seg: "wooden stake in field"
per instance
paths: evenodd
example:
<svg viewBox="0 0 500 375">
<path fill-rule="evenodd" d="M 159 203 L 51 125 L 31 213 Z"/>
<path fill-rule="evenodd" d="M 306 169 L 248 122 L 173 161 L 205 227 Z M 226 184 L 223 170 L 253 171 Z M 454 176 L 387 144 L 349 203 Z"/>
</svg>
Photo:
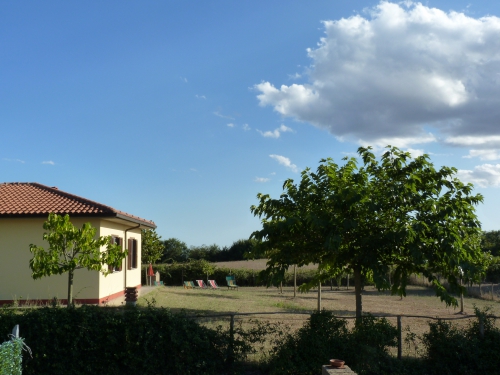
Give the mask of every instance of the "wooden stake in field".
<svg viewBox="0 0 500 375">
<path fill-rule="evenodd" d="M 294 265 L 294 298 L 296 298 L 296 279 L 297 271 L 297 267 L 298 266 Z"/>
</svg>

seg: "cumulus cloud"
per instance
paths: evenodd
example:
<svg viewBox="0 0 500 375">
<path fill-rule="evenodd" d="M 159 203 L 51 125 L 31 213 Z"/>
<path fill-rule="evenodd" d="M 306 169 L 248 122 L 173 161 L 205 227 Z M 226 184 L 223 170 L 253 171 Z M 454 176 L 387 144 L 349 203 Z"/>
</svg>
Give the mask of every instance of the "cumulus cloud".
<svg viewBox="0 0 500 375">
<path fill-rule="evenodd" d="M 499 150 L 489 149 L 483 150 L 479 150 L 471 149 L 473 150 L 469 150 L 469 155 L 463 157 L 465 158 L 469 158 L 478 157 L 482 160 L 496 160 L 500 159 L 500 152 Z"/>
<path fill-rule="evenodd" d="M 255 177 L 254 181 L 256 182 L 263 183 L 267 182 L 271 179 L 268 178 L 262 177 Z"/>
<path fill-rule="evenodd" d="M 447 12 L 409 1 L 394 3 L 383 1 L 363 15 L 323 22 L 325 34 L 316 47 L 307 50 L 312 63 L 309 69 L 308 83 L 276 86 L 269 82 L 262 82 L 253 86 L 260 92 L 257 96 L 260 106 L 270 106 L 281 115 L 309 123 L 329 131 L 340 139 L 364 143 L 385 143 L 403 147 L 435 141 L 466 147 L 472 141 L 483 147 L 487 143 L 500 144 L 500 18 L 493 16 L 474 18 L 462 13 L 453 11 Z M 499 138 L 493 142 L 489 135 Z"/>
<path fill-rule="evenodd" d="M 500 164 L 492 165 L 494 164 L 485 164 L 474 167 L 474 170 L 458 170 L 457 177 L 461 180 L 465 182 L 470 182 L 478 186 L 486 188 L 487 187 L 500 187 Z"/>
<path fill-rule="evenodd" d="M 233 128 L 235 125 L 232 123 L 228 123 L 227 126 L 231 128 Z"/>
<path fill-rule="evenodd" d="M 291 163 L 290 159 L 286 157 L 279 155 L 271 154 L 269 156 L 277 161 L 278 161 L 279 164 L 284 166 L 289 169 L 293 172 L 298 172 L 298 169 L 296 165 Z"/>
<path fill-rule="evenodd" d="M 280 127 L 272 131 L 267 131 L 263 132 L 263 131 L 257 129 L 258 132 L 264 137 L 275 138 L 279 138 L 281 134 L 281 133 L 288 132 L 292 132 L 294 131 L 290 128 L 282 124 Z"/>
<path fill-rule="evenodd" d="M 244 131 L 248 131 L 252 129 L 251 128 L 248 124 L 244 124 L 242 127 Z"/>
<path fill-rule="evenodd" d="M 54 165 L 56 164 L 52 161 L 43 161 L 42 164 L 49 165 Z"/>
</svg>

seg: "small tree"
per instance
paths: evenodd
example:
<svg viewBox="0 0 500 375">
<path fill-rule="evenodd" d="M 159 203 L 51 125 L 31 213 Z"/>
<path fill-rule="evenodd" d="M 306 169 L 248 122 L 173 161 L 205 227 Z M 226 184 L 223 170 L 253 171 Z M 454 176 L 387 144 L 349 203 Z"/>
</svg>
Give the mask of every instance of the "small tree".
<svg viewBox="0 0 500 375">
<path fill-rule="evenodd" d="M 160 260 L 163 254 L 164 249 L 164 245 L 161 240 L 161 236 L 158 235 L 155 230 L 144 229 L 146 230 L 142 230 L 142 263 L 149 264 L 149 263 L 153 264 Z"/>
<path fill-rule="evenodd" d="M 122 250 L 120 246 L 112 244 L 110 236 L 95 238 L 96 228 L 92 227 L 90 223 L 86 223 L 78 230 L 70 221 L 69 215 L 63 216 L 51 213 L 43 226 L 46 231 L 42 238 L 50 244 L 48 250 L 30 243 L 30 252 L 34 255 L 29 264 L 32 271 L 32 277 L 35 279 L 56 274 L 68 273 L 68 290 L 67 303 L 69 308 L 73 303 L 73 282 L 75 270 L 84 268 L 99 271 L 106 275 L 111 272 L 109 267 L 119 266 L 126 255 Z M 100 251 L 103 246 L 107 247 L 105 251 Z M 103 269 L 103 265 L 108 265 L 108 269 Z"/>
</svg>

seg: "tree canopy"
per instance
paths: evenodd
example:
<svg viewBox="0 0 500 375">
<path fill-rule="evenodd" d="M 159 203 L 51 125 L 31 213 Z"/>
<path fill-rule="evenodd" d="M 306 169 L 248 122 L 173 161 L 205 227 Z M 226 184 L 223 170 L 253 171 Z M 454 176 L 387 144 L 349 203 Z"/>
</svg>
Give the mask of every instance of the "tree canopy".
<svg viewBox="0 0 500 375">
<path fill-rule="evenodd" d="M 329 159 L 321 160 L 316 172 L 307 169 L 302 172 L 299 185 L 290 179 L 285 181 L 280 199 L 273 199 L 268 195 L 258 194 L 259 204 L 251 207 L 251 212 L 262 219 L 262 229 L 253 233 L 252 237 L 263 241 L 260 250 L 269 258 L 267 270 L 281 272 L 292 264 L 319 263 L 318 281 L 325 279 L 332 273 L 347 268 L 354 273 L 356 296 L 356 315 L 361 318 L 362 310 L 361 294 L 363 279 L 371 274 L 378 289 L 391 289 L 392 293 L 404 296 L 408 279 L 411 273 L 423 273 L 433 285 L 438 296 L 448 304 L 456 305 L 457 301 L 441 283 L 438 275 L 444 276 L 453 292 L 461 291 L 459 266 L 467 268 L 471 274 L 483 271 L 483 255 L 480 248 L 480 224 L 475 213 L 475 206 L 482 201 L 482 195 L 472 195 L 473 185 L 464 184 L 455 177 L 456 169 L 447 167 L 435 169 L 427 154 L 413 159 L 410 154 L 389 146 L 378 161 L 370 148 L 358 148 L 362 166 L 356 158 L 345 158 L 342 166 Z M 390 268 L 395 271 L 391 286 L 388 277 Z"/>
<path fill-rule="evenodd" d="M 68 273 L 68 290 L 67 303 L 69 308 L 73 302 L 73 282 L 75 270 L 84 268 L 101 272 L 106 275 L 111 272 L 109 267 L 119 266 L 127 254 L 117 245 L 112 244 L 110 236 L 96 238 L 96 228 L 92 227 L 90 223 L 84 223 L 81 229 L 76 228 L 70 221 L 69 215 L 63 216 L 51 213 L 43 226 L 46 231 L 42 238 L 50 244 L 47 250 L 42 247 L 30 244 L 30 252 L 34 254 L 29 264 L 32 271 L 32 277 L 35 279 L 56 274 Z M 105 252 L 100 249 L 106 247 Z M 102 267 L 108 265 L 107 269 Z"/>
</svg>

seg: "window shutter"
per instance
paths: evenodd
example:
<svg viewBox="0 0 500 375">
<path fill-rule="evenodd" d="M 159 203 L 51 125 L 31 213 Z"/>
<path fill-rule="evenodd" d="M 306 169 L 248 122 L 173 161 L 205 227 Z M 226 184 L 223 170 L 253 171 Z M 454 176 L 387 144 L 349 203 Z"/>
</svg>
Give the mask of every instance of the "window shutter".
<svg viewBox="0 0 500 375">
<path fill-rule="evenodd" d="M 133 240 L 129 239 L 128 240 L 128 247 L 127 264 L 127 269 L 130 270 L 132 269 L 132 256 Z"/>
<path fill-rule="evenodd" d="M 133 244 L 133 268 L 137 268 L 137 242 L 134 238 L 134 240 L 132 240 Z"/>
</svg>

